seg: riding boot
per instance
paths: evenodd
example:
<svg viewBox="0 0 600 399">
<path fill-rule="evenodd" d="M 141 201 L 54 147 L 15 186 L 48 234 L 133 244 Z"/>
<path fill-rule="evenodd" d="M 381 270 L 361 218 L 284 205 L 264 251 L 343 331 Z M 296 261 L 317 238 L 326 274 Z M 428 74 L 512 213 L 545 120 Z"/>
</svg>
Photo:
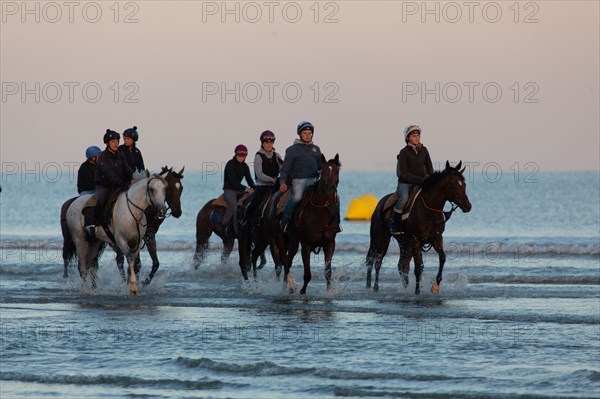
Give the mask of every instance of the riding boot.
<svg viewBox="0 0 600 399">
<path fill-rule="evenodd" d="M 395 208 L 394 207 L 394 211 L 392 215 L 392 218 L 390 226 L 390 231 L 392 235 L 398 235 L 403 234 L 401 223 L 401 221 L 402 211 Z"/>
</svg>

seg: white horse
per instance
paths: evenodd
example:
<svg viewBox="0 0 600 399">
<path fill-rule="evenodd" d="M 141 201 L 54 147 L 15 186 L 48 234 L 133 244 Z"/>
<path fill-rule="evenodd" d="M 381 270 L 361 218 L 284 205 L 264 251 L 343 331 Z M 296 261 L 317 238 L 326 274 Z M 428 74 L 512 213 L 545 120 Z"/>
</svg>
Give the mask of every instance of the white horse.
<svg viewBox="0 0 600 399">
<path fill-rule="evenodd" d="M 127 191 L 120 194 L 115 204 L 109 229 L 114 238 L 115 242 L 110 239 L 102 228 L 96 227 L 96 239 L 87 240 L 84 228 L 82 211 L 91 195 L 83 195 L 79 197 L 69 206 L 66 216 L 66 220 L 75 248 L 80 276 L 84 280 L 91 274 L 93 287 L 96 279 L 96 270 L 95 265 L 98 252 L 105 242 L 113 246 L 116 245 L 125 256 L 128 263 L 128 278 L 130 293 L 136 295 L 138 290 L 136 274 L 134 269 L 135 261 L 139 253 L 146 230 L 147 221 L 144 210 L 153 206 L 161 216 L 166 214 L 165 204 L 168 184 L 164 178 L 167 172 L 160 175 L 153 175 L 149 177 L 144 177 L 132 184 Z"/>
</svg>

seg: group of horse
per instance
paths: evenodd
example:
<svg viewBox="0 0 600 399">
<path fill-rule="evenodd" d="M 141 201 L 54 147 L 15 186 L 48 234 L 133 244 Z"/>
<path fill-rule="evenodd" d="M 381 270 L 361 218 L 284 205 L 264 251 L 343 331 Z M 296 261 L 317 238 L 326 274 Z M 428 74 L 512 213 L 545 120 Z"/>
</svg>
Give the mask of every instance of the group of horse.
<svg viewBox="0 0 600 399">
<path fill-rule="evenodd" d="M 293 217 L 285 230 L 279 224 L 280 216 L 291 192 L 272 191 L 250 206 L 245 195 L 241 198 L 229 226 L 223 227 L 220 222 L 227 206 L 222 198 L 211 199 L 199 210 L 196 220 L 196 245 L 194 264 L 197 269 L 204 260 L 210 236 L 215 233 L 223 240 L 222 261 L 228 259 L 237 238 L 239 255 L 239 266 L 243 277 L 248 281 L 250 271 L 255 279 L 258 271 L 266 264 L 264 253 L 269 246 L 277 277 L 281 279 L 281 272 L 290 292 L 294 294 L 296 287 L 290 269 L 294 258 L 300 248 L 304 268 L 303 285 L 299 293 L 304 294 L 311 279 L 310 254 L 324 252 L 326 288 L 331 290 L 332 270 L 331 265 L 340 221 L 338 188 L 341 165 L 338 154 L 332 159 L 323 158 L 324 165 L 317 183 L 306 191 L 294 211 Z M 86 237 L 82 214 L 91 195 L 83 195 L 67 200 L 61 210 L 61 224 L 63 239 L 64 276 L 68 277 L 68 265 L 77 256 L 80 276 L 85 281 L 89 276 L 94 287 L 99 258 L 107 243 L 117 252 L 117 264 L 123 279 L 129 283 L 129 292 L 135 295 L 138 291 L 137 280 L 140 267 L 139 252 L 145 242 L 153 262 L 152 270 L 142 284 L 149 284 L 159 267 L 155 237 L 160 225 L 169 214 L 177 218 L 181 215 L 181 202 L 183 170 L 175 173 L 172 168 L 163 167 L 160 174 L 137 176 L 128 190 L 119 194 L 113 209 L 110 226 L 98 230 L 95 238 Z M 442 236 L 445 224 L 456 207 L 468 213 L 471 208 L 460 163 L 452 168 L 447 161 L 445 169 L 427 176 L 411 196 L 409 213 L 403 234 L 396 236 L 401 252 L 398 267 L 403 283 L 407 287 L 410 260 L 414 258 L 416 283 L 415 293 L 419 293 L 423 265 L 422 252 L 426 246 L 434 248 L 439 256 L 439 270 L 431 292 L 438 293 L 445 259 Z M 397 196 L 393 193 L 385 196 L 379 201 L 371 219 L 370 246 L 365 262 L 367 269 L 367 287 L 371 288 L 371 274 L 373 265 L 376 271 L 374 290 L 378 289 L 379 271 L 391 239 L 389 224 Z M 446 201 L 456 205 L 449 213 L 443 211 Z M 126 277 L 123 267 L 124 257 L 129 265 Z"/>
</svg>

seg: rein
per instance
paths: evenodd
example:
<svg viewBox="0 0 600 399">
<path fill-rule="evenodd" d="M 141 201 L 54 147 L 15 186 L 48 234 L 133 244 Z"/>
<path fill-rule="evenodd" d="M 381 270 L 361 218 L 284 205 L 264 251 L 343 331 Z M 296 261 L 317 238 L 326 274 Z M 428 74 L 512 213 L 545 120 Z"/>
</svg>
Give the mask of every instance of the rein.
<svg viewBox="0 0 600 399">
<path fill-rule="evenodd" d="M 143 248 L 144 244 L 141 236 L 140 225 L 145 213 L 145 209 L 144 209 L 137 205 L 129 198 L 128 193 L 129 189 L 125 193 L 128 209 L 132 217 L 135 221 L 137 230 L 138 238 L 138 245 L 135 250 L 136 251 L 139 249 Z M 149 195 L 149 185 L 151 180 L 158 178 L 154 176 L 147 180 L 146 193 L 146 197 L 148 201 L 151 206 L 155 206 L 156 205 L 153 200 Z M 131 205 L 142 212 L 142 215 L 139 220 L 135 216 L 132 210 L 130 205 Z M 143 227 L 147 227 L 147 223 L 146 225 Z"/>
<path fill-rule="evenodd" d="M 427 205 L 423 196 L 421 197 L 424 207 L 427 209 L 434 212 L 441 213 L 444 215 L 444 224 L 449 220 L 452 214 L 458 207 L 459 206 L 449 201 L 452 205 L 452 207 L 450 211 L 445 211 L 442 209 L 436 209 L 431 207 Z"/>
</svg>

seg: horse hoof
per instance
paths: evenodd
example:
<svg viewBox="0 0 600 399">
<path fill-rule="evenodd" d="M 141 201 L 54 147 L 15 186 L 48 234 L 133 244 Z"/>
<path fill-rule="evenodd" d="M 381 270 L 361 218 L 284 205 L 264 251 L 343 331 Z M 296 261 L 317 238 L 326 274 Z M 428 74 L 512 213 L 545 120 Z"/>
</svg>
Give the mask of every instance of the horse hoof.
<svg viewBox="0 0 600 399">
<path fill-rule="evenodd" d="M 431 292 L 434 294 L 439 294 L 440 288 L 439 290 L 439 285 L 436 283 L 434 283 L 431 288 Z"/>
<path fill-rule="evenodd" d="M 379 289 L 379 285 L 377 284 L 376 283 L 373 287 L 373 291 L 377 292 Z"/>
</svg>

